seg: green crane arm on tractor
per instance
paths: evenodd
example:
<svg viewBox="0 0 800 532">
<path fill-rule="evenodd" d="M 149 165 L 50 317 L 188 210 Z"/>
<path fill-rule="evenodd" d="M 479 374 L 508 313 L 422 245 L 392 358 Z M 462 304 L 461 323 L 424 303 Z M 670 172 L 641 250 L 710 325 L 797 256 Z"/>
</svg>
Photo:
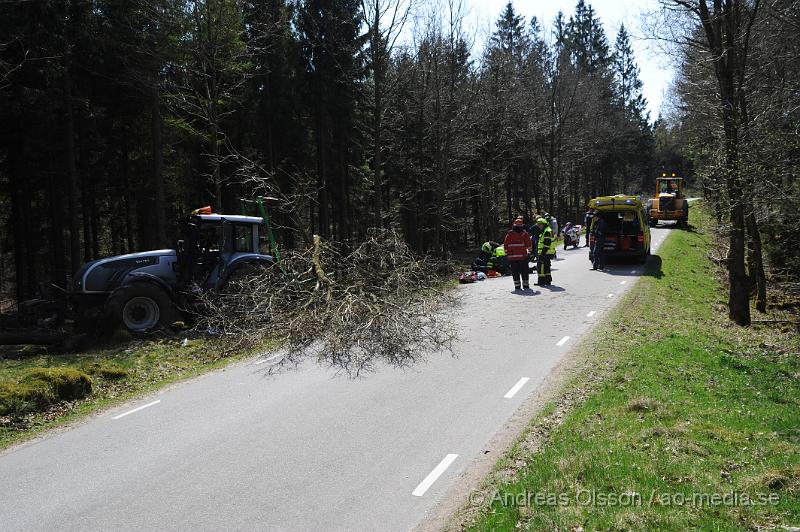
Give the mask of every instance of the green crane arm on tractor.
<svg viewBox="0 0 800 532">
<path fill-rule="evenodd" d="M 269 217 L 265 207 L 265 202 L 272 201 L 278 201 L 278 199 L 273 197 L 268 197 L 258 196 L 251 200 L 247 199 L 240 199 L 242 215 L 248 215 L 248 206 L 251 207 L 250 212 L 255 211 L 255 214 L 261 217 L 266 230 L 266 234 L 270 243 L 270 252 L 282 273 L 286 273 L 283 266 L 280 254 Z"/>
</svg>

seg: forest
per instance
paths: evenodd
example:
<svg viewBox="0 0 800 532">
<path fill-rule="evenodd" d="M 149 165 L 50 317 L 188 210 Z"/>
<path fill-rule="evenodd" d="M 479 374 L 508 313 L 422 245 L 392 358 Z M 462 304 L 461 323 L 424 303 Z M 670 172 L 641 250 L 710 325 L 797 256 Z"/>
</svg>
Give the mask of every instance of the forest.
<svg viewBox="0 0 800 532">
<path fill-rule="evenodd" d="M 515 217 L 548 210 L 563 221 L 580 222 L 588 199 L 601 194 L 650 194 L 657 171 L 676 172 L 710 202 L 731 248 L 725 262 L 731 281 L 731 319 L 747 325 L 751 294 L 765 305 L 768 277 L 796 287 L 800 254 L 789 236 L 798 223 L 798 88 L 800 8 L 791 0 L 664 0 L 650 15 L 654 41 L 660 42 L 679 66 L 668 114 L 649 117 L 628 29 L 621 25 L 612 40 L 589 2 L 578 0 L 572 13 L 561 13 L 551 22 L 517 12 L 511 1 L 500 14 L 486 42 L 477 42 L 466 23 L 467 7 L 457 0 L 137 0 L 14 0 L 0 3 L 0 265 L 0 311 L 43 294 L 48 286 L 69 287 L 70 277 L 84 262 L 108 255 L 174 246 L 180 218 L 195 208 L 211 204 L 217 212 L 240 212 L 240 199 L 268 194 L 280 245 L 289 249 L 310 241 L 313 234 L 344 243 L 363 240 L 371 228 L 396 229 L 414 251 L 444 257 L 499 237 Z"/>
</svg>

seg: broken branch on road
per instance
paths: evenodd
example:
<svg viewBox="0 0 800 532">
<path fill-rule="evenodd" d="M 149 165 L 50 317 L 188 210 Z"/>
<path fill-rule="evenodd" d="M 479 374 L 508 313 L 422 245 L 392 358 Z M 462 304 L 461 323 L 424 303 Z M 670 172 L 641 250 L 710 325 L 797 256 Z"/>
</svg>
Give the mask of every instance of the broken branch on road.
<svg viewBox="0 0 800 532">
<path fill-rule="evenodd" d="M 280 340 L 286 352 L 281 364 L 299 363 L 302 358 L 313 357 L 323 363 L 352 375 L 371 370 L 380 362 L 401 367 L 409 366 L 429 353 L 440 351 L 451 352 L 456 329 L 447 313 L 456 303 L 454 292 L 444 289 L 444 280 L 452 271 L 440 262 L 415 256 L 397 233 L 390 231 L 375 231 L 349 252 L 344 245 L 323 241 L 316 235 L 310 247 L 286 253 L 283 262 L 287 274 L 281 274 L 277 268 L 266 268 L 234 280 L 223 290 L 202 295 L 202 314 L 199 319 L 200 327 L 221 332 L 227 350 L 256 349 L 269 340 Z"/>
</svg>

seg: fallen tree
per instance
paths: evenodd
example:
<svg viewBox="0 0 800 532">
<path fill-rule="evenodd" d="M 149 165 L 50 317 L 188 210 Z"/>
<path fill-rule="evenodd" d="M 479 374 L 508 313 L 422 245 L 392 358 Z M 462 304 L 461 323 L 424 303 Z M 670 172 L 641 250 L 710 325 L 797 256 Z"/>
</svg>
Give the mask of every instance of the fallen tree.
<svg viewBox="0 0 800 532">
<path fill-rule="evenodd" d="M 352 375 L 374 368 L 377 361 L 403 367 L 421 359 L 426 353 L 451 352 L 456 332 L 447 312 L 456 303 L 454 292 L 444 289 L 444 282 L 451 269 L 439 262 L 414 256 L 398 234 L 392 231 L 372 232 L 369 237 L 349 252 L 342 244 L 324 243 L 315 235 L 312 245 L 306 249 L 285 253 L 282 264 L 286 274 L 276 267 L 254 271 L 232 281 L 223 291 L 203 293 L 199 326 L 222 337 L 228 350 L 256 349 L 268 340 L 279 340 L 285 352 L 283 364 L 298 362 L 307 356 Z"/>
</svg>

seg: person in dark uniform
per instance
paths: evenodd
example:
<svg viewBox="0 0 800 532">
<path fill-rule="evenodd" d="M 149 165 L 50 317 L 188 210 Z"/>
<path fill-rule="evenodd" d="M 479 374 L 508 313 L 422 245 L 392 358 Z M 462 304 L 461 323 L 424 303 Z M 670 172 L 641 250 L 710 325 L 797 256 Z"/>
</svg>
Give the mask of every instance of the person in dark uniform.
<svg viewBox="0 0 800 532">
<path fill-rule="evenodd" d="M 592 223 L 594 216 L 594 210 L 590 207 L 585 214 L 584 219 L 584 225 L 586 233 L 586 243 L 584 247 L 589 247 L 589 243 Z"/>
<path fill-rule="evenodd" d="M 607 229 L 607 223 L 602 213 L 598 212 L 595 215 L 592 231 L 594 235 L 594 245 L 592 250 L 593 254 L 593 270 L 603 270 L 605 263 L 605 251 L 604 253 L 605 240 Z"/>
<path fill-rule="evenodd" d="M 552 282 L 551 269 L 551 263 L 555 253 L 555 237 L 548 221 L 544 218 L 539 218 L 535 224 L 540 227 L 541 233 L 538 242 L 538 268 L 537 285 L 542 286 L 550 286 Z"/>
<path fill-rule="evenodd" d="M 489 264 L 494 256 L 497 249 L 502 244 L 492 241 L 487 241 L 481 246 L 481 250 L 479 254 L 473 262 L 471 269 L 474 271 L 486 272 Z"/>
<path fill-rule="evenodd" d="M 531 226 L 529 232 L 532 239 L 531 258 L 535 260 L 538 256 L 538 239 L 543 229 L 536 223 L 541 216 L 534 211 L 533 218 L 534 222 Z"/>
</svg>

